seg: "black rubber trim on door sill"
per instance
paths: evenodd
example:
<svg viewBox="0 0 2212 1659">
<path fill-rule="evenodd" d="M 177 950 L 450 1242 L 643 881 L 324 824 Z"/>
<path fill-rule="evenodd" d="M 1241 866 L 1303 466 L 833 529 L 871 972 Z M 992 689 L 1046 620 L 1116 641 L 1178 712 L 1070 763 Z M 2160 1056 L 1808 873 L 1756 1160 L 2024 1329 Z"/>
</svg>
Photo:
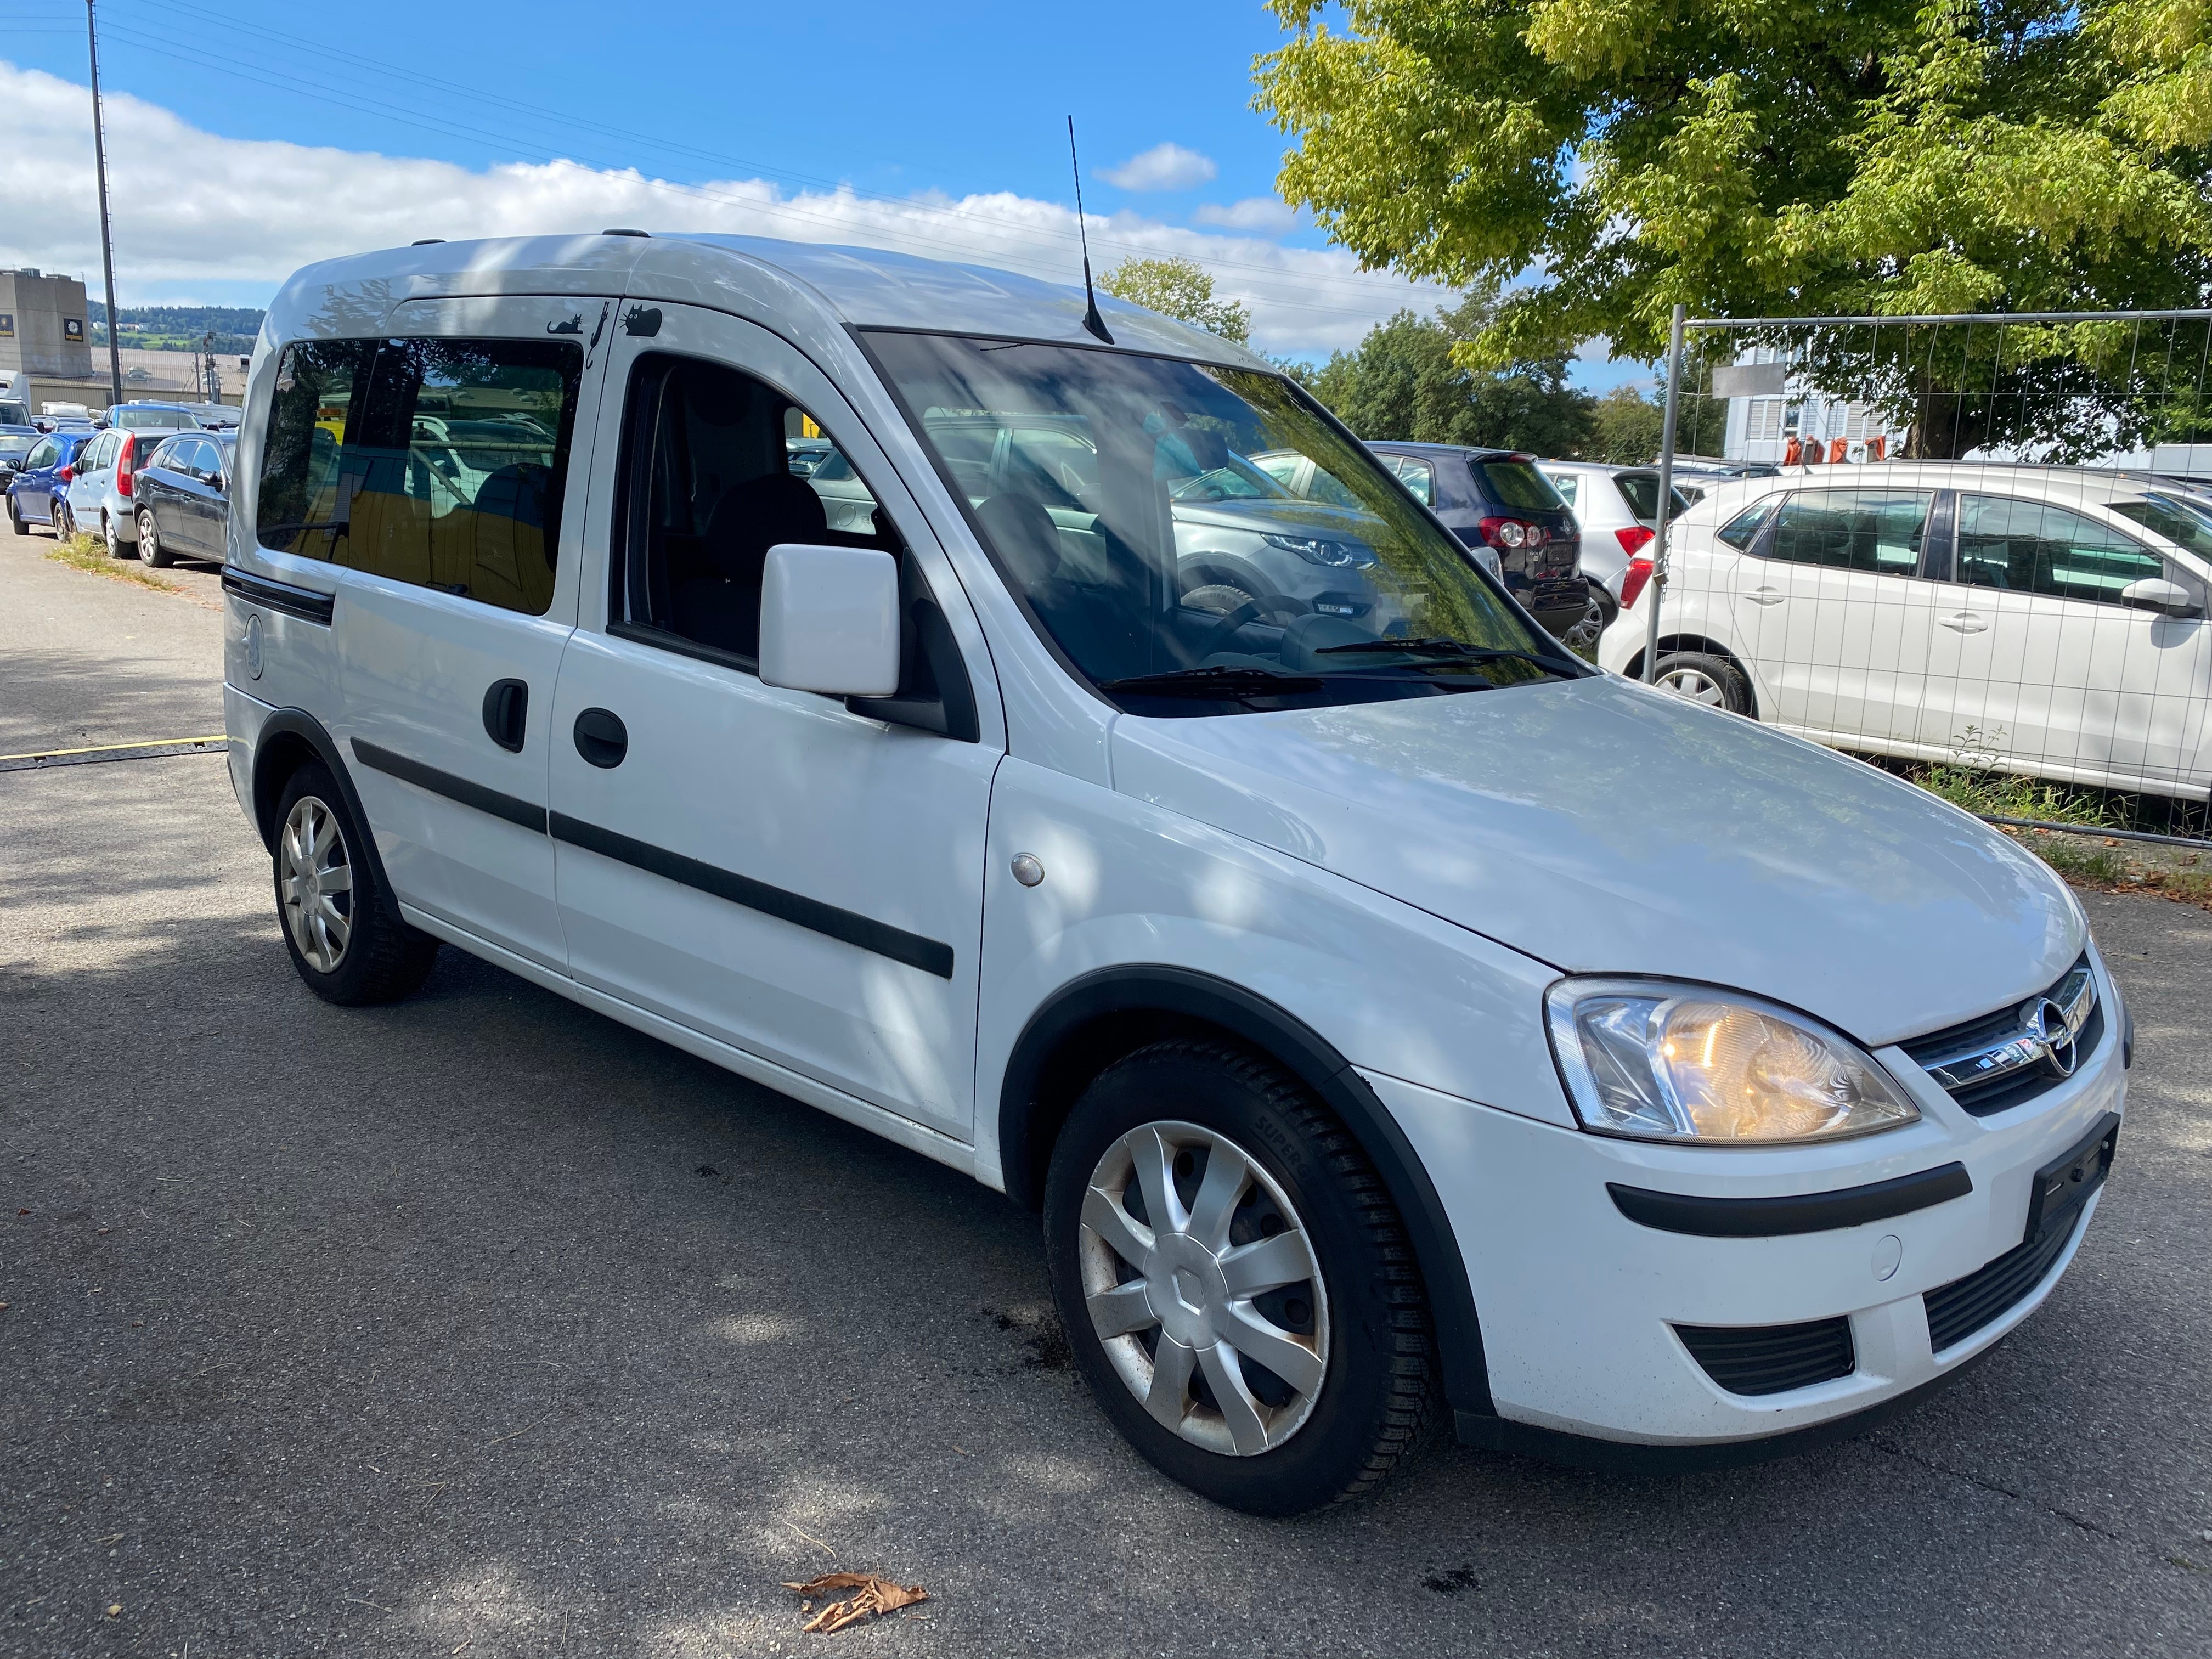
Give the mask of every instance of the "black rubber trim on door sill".
<svg viewBox="0 0 2212 1659">
<path fill-rule="evenodd" d="M 555 838 L 681 884 L 949 980 L 954 975 L 954 948 L 828 903 L 797 894 L 556 812 L 550 814 L 550 831 Z"/>
<path fill-rule="evenodd" d="M 221 579 L 223 591 L 248 603 L 327 627 L 331 624 L 335 596 L 226 568 Z"/>
<path fill-rule="evenodd" d="M 355 755 L 361 763 L 474 809 L 541 834 L 547 830 L 547 813 L 544 808 L 410 758 L 356 738 L 351 741 Z"/>
<path fill-rule="evenodd" d="M 1967 1195 L 1974 1189 L 1964 1164 L 1955 1162 L 1893 1179 L 1831 1192 L 1777 1197 L 1727 1198 L 1665 1193 L 1608 1182 L 1607 1188 L 1618 1210 L 1629 1219 L 1654 1229 L 1698 1237 L 1750 1238 L 1789 1236 L 1850 1227 L 1898 1216 Z"/>
</svg>

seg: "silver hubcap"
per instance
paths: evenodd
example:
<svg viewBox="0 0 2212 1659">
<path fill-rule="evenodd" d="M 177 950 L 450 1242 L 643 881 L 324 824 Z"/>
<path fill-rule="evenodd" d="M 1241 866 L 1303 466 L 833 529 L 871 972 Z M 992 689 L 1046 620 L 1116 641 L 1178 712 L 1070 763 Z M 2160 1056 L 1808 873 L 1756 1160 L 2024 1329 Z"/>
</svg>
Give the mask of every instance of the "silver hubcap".
<svg viewBox="0 0 2212 1659">
<path fill-rule="evenodd" d="M 154 522 L 150 514 L 142 514 L 137 520 L 139 549 L 143 557 L 150 562 L 158 552 L 158 545 Z"/>
<path fill-rule="evenodd" d="M 343 957 L 350 934 L 352 879 L 346 847 L 333 814 L 321 800 L 307 795 L 296 802 L 287 818 L 280 842 L 280 886 L 286 924 L 295 945 L 313 967 L 323 973 L 333 972 Z"/>
<path fill-rule="evenodd" d="M 1169 1121 L 1146 1125 L 1120 1138 L 1098 1161 L 1085 1198 L 1079 1252 L 1087 1309 L 1096 1332 L 1121 1380 L 1156 1420 L 1200 1447 L 1226 1455 L 1255 1455 L 1286 1441 L 1310 1417 L 1327 1372 L 1328 1324 L 1326 1290 L 1308 1235 L 1282 1188 L 1232 1141 L 1194 1124 Z"/>
<path fill-rule="evenodd" d="M 1690 669 L 1679 669 L 1659 675 L 1658 683 L 1664 689 L 1686 699 L 1712 707 L 1725 707 L 1724 690 L 1717 680 L 1700 672 Z"/>
</svg>

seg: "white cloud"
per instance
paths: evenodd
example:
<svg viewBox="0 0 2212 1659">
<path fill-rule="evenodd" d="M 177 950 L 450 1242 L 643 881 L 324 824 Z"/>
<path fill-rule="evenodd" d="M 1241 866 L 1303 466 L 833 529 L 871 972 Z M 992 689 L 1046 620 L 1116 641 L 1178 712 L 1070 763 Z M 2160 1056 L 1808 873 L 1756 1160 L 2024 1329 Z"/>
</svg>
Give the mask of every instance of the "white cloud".
<svg viewBox="0 0 2212 1659">
<path fill-rule="evenodd" d="M 1191 215 L 1194 222 L 1231 229 L 1280 234 L 1299 227 L 1304 221 L 1303 212 L 1273 197 L 1251 197 L 1227 205 L 1211 204 L 1201 205 Z"/>
<path fill-rule="evenodd" d="M 270 292 L 294 270 L 314 260 L 436 236 L 454 239 L 598 229 L 610 226 L 734 233 L 884 247 L 927 257 L 988 264 L 1065 283 L 1079 274 L 1076 217 L 1067 206 L 1004 192 L 955 198 L 934 192 L 886 200 L 844 189 L 790 194 L 762 179 L 684 185 L 562 161 L 508 163 L 477 171 L 448 162 L 222 137 L 194 128 L 167 110 L 128 95 L 110 95 L 106 109 L 119 298 L 127 304 L 210 290 Z M 1102 270 L 1129 256 L 1186 255 L 1209 267 L 1219 294 L 1250 307 L 1259 349 L 1284 355 L 1322 354 L 1355 343 L 1374 323 L 1407 306 L 1424 311 L 1452 297 L 1446 290 L 1361 270 L 1343 249 L 1289 248 L 1261 236 L 1192 229 L 1127 211 L 1091 220 L 1093 259 Z M 97 274 L 100 264 L 85 88 L 0 62 L 0 107 L 9 111 L 9 141 L 0 148 L 0 264 Z"/>
<path fill-rule="evenodd" d="M 1104 170 L 1105 179 L 1120 188 L 1132 192 L 1186 190 L 1214 179 L 1218 169 L 1211 157 L 1165 141 L 1116 167 Z"/>
</svg>

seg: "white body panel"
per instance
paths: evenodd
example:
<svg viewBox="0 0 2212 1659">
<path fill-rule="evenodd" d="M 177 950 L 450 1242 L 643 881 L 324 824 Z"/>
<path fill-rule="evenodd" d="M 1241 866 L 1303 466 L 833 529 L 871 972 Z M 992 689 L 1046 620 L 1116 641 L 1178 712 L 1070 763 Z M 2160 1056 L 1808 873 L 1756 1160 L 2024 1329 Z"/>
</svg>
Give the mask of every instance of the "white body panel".
<svg viewBox="0 0 2212 1659">
<path fill-rule="evenodd" d="M 265 733 L 289 710 L 550 811 L 545 835 L 350 764 L 408 920 L 568 997 L 1001 1186 L 1000 1088 L 1024 1033 L 1059 991 L 1100 970 L 1162 966 L 1211 976 L 1280 1012 L 1346 1061 L 1409 1143 L 1473 1279 L 1495 1405 L 1509 1420 L 1620 1440 L 1679 1443 L 1751 1437 L 1834 1419 L 1934 1378 L 2027 1316 L 2049 1285 L 1939 1360 L 1917 1298 L 2019 1243 L 2029 1175 L 2121 1103 L 2121 1010 L 2100 966 L 2109 1022 L 2075 1079 L 2013 1111 L 1969 1118 L 1895 1049 L 1881 1053 L 1923 1109 L 1911 1127 L 1830 1146 L 1714 1149 L 1603 1139 L 1577 1128 L 1544 1031 L 1544 991 L 1565 971 L 1664 975 L 1739 988 L 1792 1005 L 1869 1045 L 1889 1044 L 2001 1008 L 2050 984 L 2087 945 L 2081 910 L 2044 866 L 1908 786 L 1795 739 L 1601 678 L 1303 713 L 1161 720 L 1121 715 L 1071 678 L 1029 623 L 876 371 L 854 327 L 904 325 L 1083 343 L 1081 295 L 1013 276 L 864 252 L 729 240 L 574 237 L 400 250 L 303 270 L 273 306 L 252 374 L 234 482 L 226 698 L 234 779 L 248 805 Z M 867 718 L 830 697 L 775 686 L 716 653 L 673 653 L 609 618 L 609 561 L 629 374 L 647 351 L 700 357 L 762 378 L 819 420 L 884 509 L 943 611 L 975 696 L 980 740 L 967 743 Z M 534 332 L 571 313 L 620 319 L 595 337 L 574 436 L 553 609 L 533 618 L 259 548 L 256 496 L 277 348 L 302 338 L 430 331 Z M 1627 1221 L 1606 1195 L 1608 1179 L 1721 1198 L 1828 1193 L 1959 1161 L 1973 1194 L 1876 1225 L 1753 1242 L 1663 1233 Z M 1790 1322 L 1846 1316 L 1862 1361 L 1850 1378 L 1754 1401 L 1725 1394 L 1689 1358 L 1669 1324 Z M 1110 302 L 1105 312 L 1124 347 L 1255 367 L 1224 343 Z M 521 754 L 489 744 L 479 710 L 492 679 L 532 686 Z M 253 577 L 335 597 L 329 626 L 253 599 Z M 619 716 L 624 741 L 593 764 L 574 733 L 588 709 Z M 1893 1233 L 1902 1266 L 1878 1279 L 1869 1252 Z M 825 908 L 802 926 L 775 893 Z M 1013 878 L 1017 854 L 1042 866 L 1033 885 Z"/>
</svg>

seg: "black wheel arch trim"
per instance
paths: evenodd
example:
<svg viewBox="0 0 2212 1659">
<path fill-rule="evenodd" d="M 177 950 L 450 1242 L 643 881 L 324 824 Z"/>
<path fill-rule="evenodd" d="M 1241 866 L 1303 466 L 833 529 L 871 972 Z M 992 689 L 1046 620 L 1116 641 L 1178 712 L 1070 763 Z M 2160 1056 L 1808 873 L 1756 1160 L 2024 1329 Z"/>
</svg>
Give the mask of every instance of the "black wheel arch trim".
<svg viewBox="0 0 2212 1659">
<path fill-rule="evenodd" d="M 1847 1188 L 1786 1196 L 1723 1197 L 1684 1194 L 1607 1182 L 1607 1190 L 1620 1214 L 1643 1226 L 1677 1234 L 1717 1238 L 1766 1238 L 1842 1229 L 1896 1217 L 1971 1194 L 1974 1187 L 1964 1164 L 1956 1161 L 1898 1177 Z"/>
<path fill-rule="evenodd" d="M 253 742 L 251 763 L 254 820 L 265 847 L 273 852 L 276 831 L 274 813 L 283 784 L 267 772 L 271 749 L 287 747 L 274 741 L 289 737 L 304 744 L 332 775 L 346 810 L 364 842 L 360 853 L 368 860 L 381 890 L 388 896 L 393 891 L 381 861 L 374 830 L 337 741 L 313 715 L 297 708 L 278 708 L 263 721 Z"/>
<path fill-rule="evenodd" d="M 1396 1120 L 1358 1071 L 1324 1039 L 1285 1010 L 1226 979 L 1170 964 L 1134 964 L 1095 970 L 1061 987 L 1033 1013 L 1012 1052 L 1000 1086 L 1000 1147 L 1006 1191 L 1016 1203 L 1036 1212 L 1042 1208 L 1042 1170 L 1051 1147 L 1031 1133 L 1048 1061 L 1062 1042 L 1094 1020 L 1119 1014 L 1157 1013 L 1224 1030 L 1283 1065 L 1321 1097 L 1355 1137 L 1386 1187 L 1405 1226 L 1428 1292 L 1431 1325 L 1447 1398 L 1460 1417 L 1490 1418 L 1492 1413 L 1480 1327 L 1463 1257 L 1436 1186 Z"/>
</svg>

